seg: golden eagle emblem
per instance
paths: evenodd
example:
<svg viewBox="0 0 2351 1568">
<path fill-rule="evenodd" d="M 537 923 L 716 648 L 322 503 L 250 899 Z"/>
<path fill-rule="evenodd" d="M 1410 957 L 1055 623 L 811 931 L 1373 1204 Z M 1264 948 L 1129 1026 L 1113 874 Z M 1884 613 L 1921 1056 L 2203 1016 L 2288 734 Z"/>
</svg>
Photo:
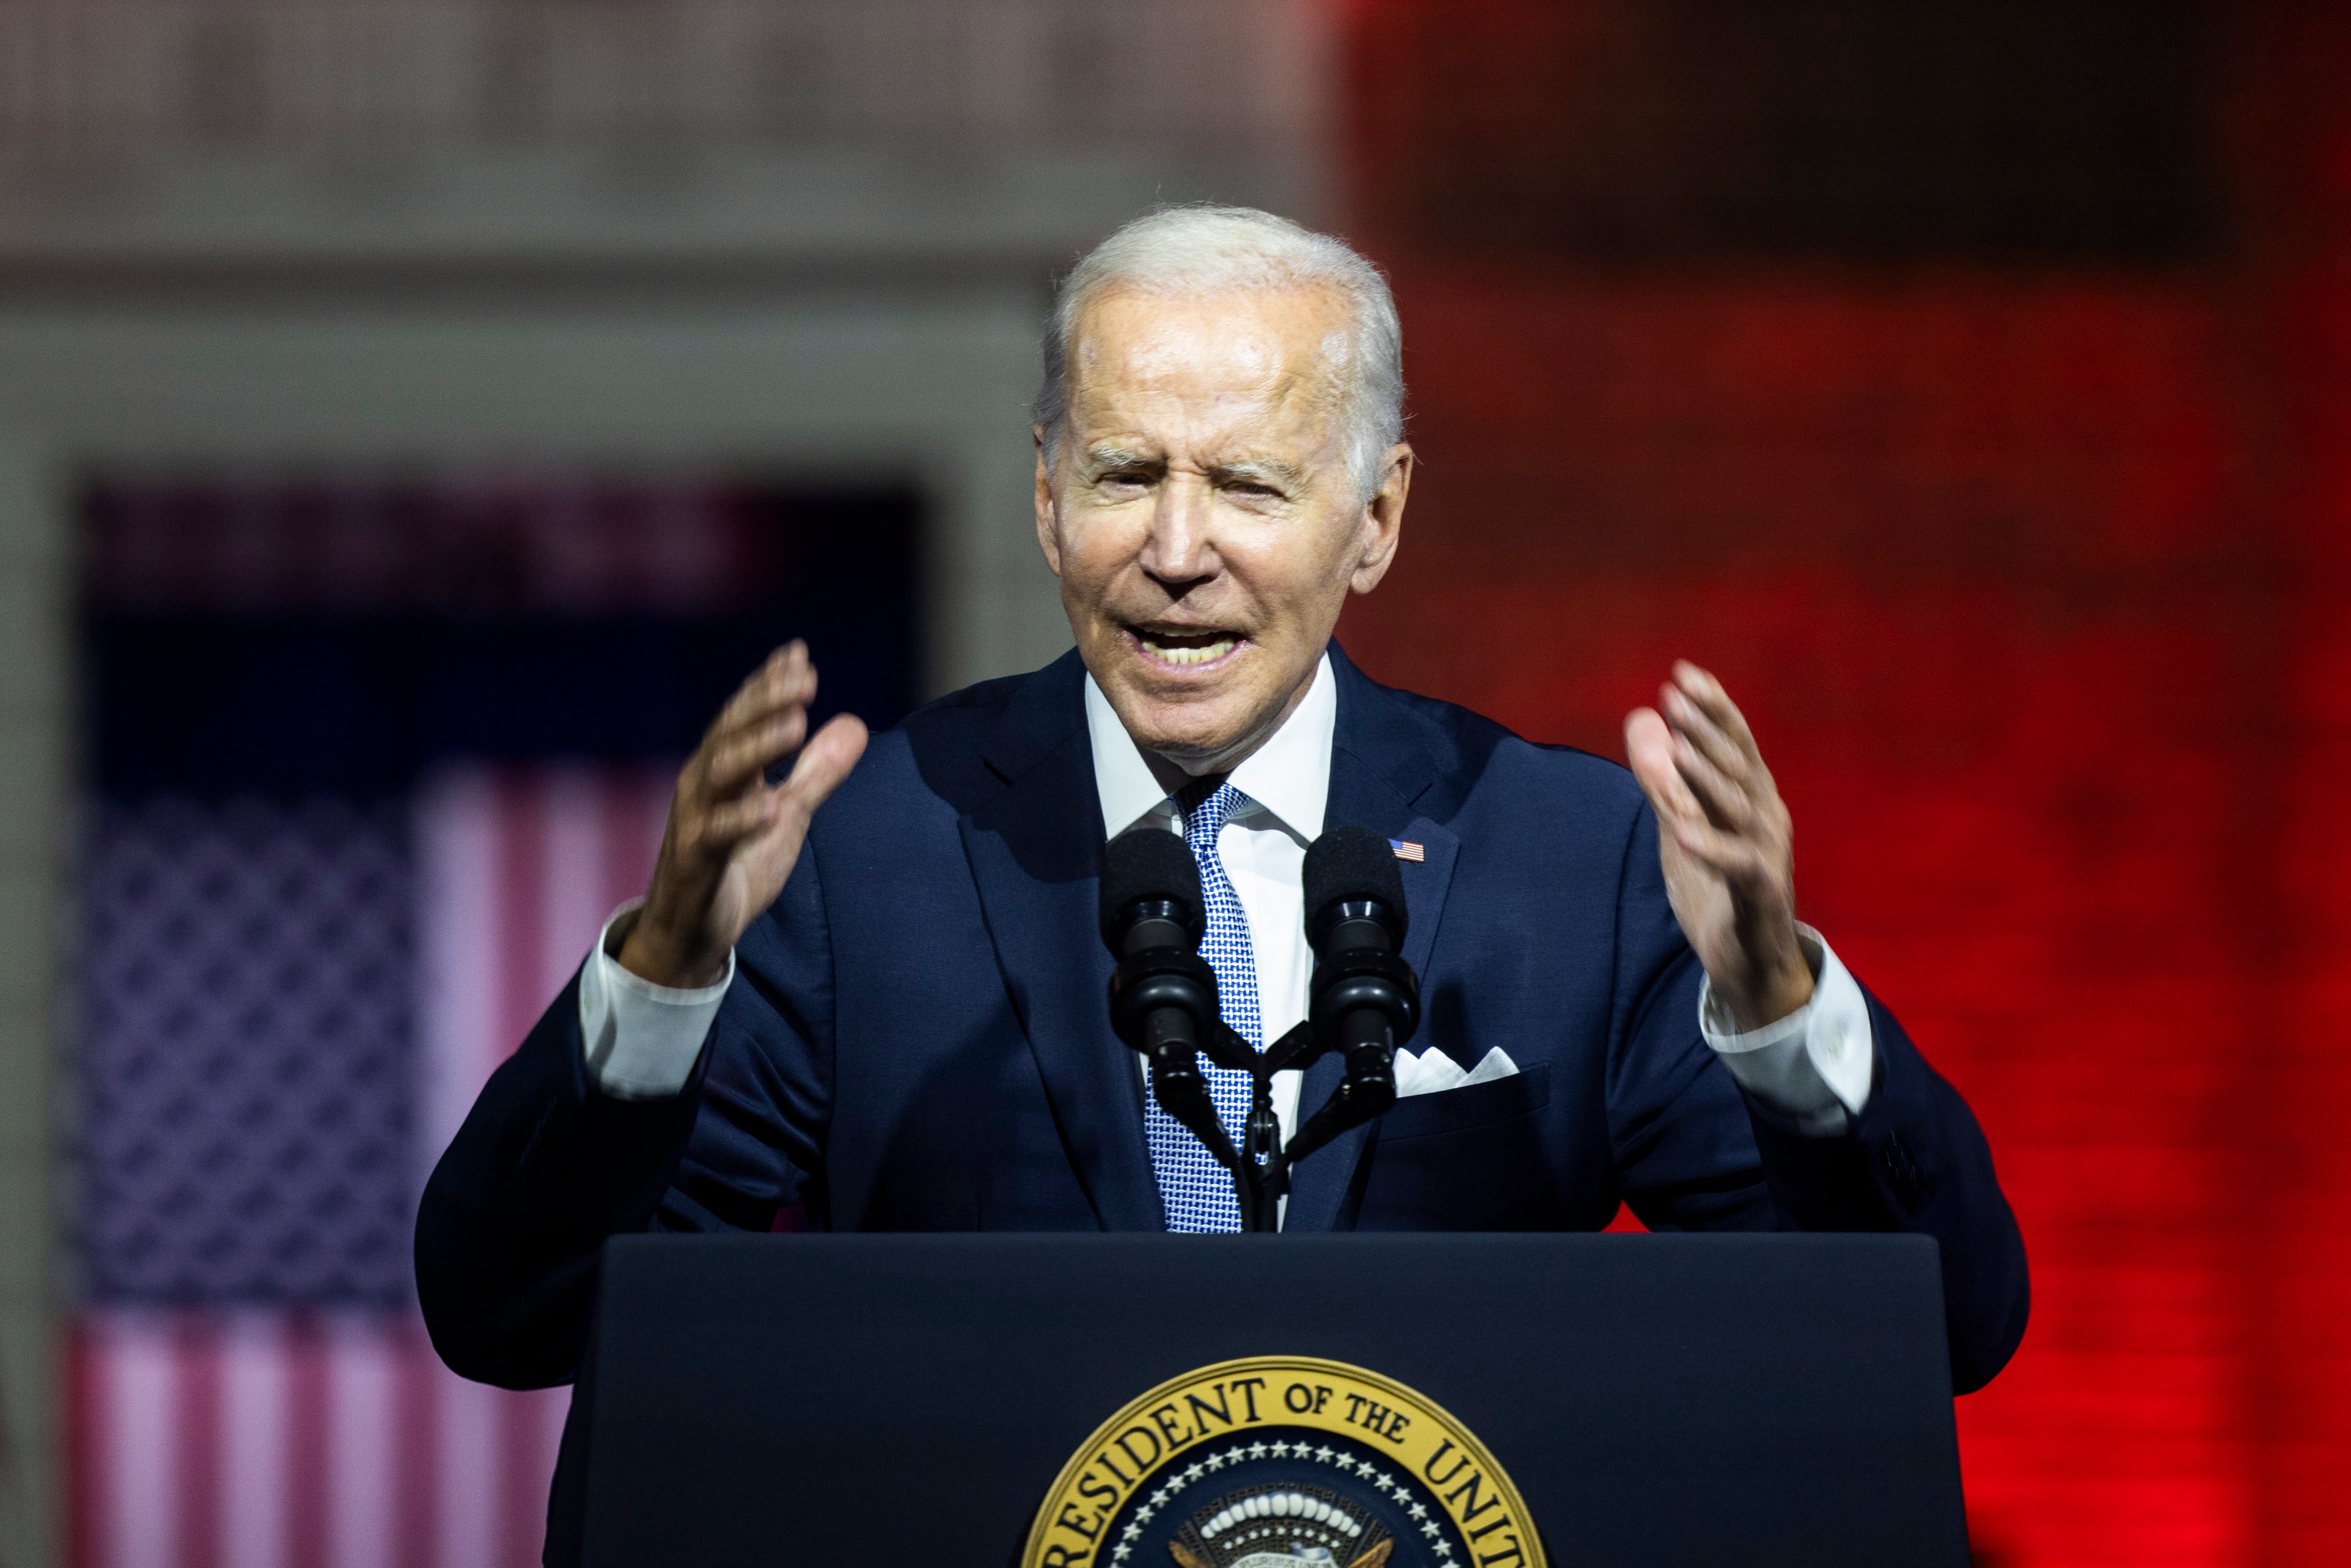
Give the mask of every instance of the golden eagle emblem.
<svg viewBox="0 0 2351 1568">
<path fill-rule="evenodd" d="M 1447 1411 L 1416 1391 L 1367 1369 L 1316 1357 L 1260 1356 L 1214 1364 L 1152 1388 L 1099 1427 L 1066 1464 L 1037 1511 L 1019 1568 L 1385 1568 L 1396 1558 L 1449 1568 L 1547 1568 L 1539 1534 L 1515 1487 L 1480 1442 Z"/>
</svg>

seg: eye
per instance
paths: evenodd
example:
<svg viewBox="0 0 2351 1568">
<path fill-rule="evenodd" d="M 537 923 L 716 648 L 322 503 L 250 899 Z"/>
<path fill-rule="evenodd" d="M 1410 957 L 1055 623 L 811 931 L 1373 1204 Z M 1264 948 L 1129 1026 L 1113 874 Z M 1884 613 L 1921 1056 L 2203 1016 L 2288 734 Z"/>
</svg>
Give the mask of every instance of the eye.
<svg viewBox="0 0 2351 1568">
<path fill-rule="evenodd" d="M 1228 492 L 1254 499 L 1280 499 L 1280 493 L 1270 486 L 1253 480 L 1236 480 L 1228 483 L 1226 487 Z"/>
</svg>

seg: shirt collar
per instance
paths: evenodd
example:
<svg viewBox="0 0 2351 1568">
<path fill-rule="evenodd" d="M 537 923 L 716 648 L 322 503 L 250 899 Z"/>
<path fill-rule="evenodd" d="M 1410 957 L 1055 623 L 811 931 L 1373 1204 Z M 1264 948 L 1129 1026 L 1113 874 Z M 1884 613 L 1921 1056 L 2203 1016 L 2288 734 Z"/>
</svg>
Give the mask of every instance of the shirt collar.
<svg viewBox="0 0 2351 1568">
<path fill-rule="evenodd" d="M 1337 704 L 1334 676 L 1327 653 L 1319 662 L 1308 693 L 1281 726 L 1228 776 L 1233 786 L 1302 841 L 1310 843 L 1321 834 L 1327 803 Z M 1182 776 L 1164 761 L 1148 756 L 1131 737 L 1090 673 L 1084 681 L 1085 710 L 1102 821 L 1113 838 L 1165 807 Z"/>
</svg>

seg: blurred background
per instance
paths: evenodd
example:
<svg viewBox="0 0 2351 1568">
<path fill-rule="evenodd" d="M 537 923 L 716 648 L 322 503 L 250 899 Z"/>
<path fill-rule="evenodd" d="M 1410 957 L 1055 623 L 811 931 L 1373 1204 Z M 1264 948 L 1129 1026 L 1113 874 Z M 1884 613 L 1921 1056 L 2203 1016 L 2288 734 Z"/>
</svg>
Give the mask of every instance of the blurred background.
<svg viewBox="0 0 2351 1568">
<path fill-rule="evenodd" d="M 1711 664 L 1746 704 L 1798 819 L 1803 907 L 1968 1095 L 1989 1130 L 2035 1264 L 2035 1319 L 2015 1364 L 1958 1408 L 1976 1550 L 1991 1564 L 2323 1564 L 2351 1557 L 2351 11 L 2330 4 L 1875 0 L 11 0 L 0 26 L 0 1565 L 443 1568 L 535 1563 L 559 1395 L 506 1396 L 441 1373 L 415 1322 L 406 1250 L 415 1191 L 473 1093 L 647 870 L 673 763 L 761 649 L 794 632 L 816 643 L 831 706 L 886 723 L 927 695 L 1050 658 L 1068 638 L 1029 529 L 1027 408 L 1050 277 L 1153 200 L 1245 201 L 1343 232 L 1391 270 L 1405 317 L 1419 479 L 1399 568 L 1341 632 L 1372 674 L 1603 753 L 1677 654 Z"/>
</svg>

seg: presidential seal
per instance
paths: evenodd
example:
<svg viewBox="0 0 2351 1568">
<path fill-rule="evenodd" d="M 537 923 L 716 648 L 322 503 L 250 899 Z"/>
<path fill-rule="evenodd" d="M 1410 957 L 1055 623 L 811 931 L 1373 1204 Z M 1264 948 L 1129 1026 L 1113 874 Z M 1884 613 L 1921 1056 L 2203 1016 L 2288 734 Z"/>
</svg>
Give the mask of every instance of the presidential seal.
<svg viewBox="0 0 2351 1568">
<path fill-rule="evenodd" d="M 1066 1465 L 1038 1511 L 1020 1563 L 1026 1568 L 1544 1568 L 1541 1546 L 1517 1490 L 1481 1444 L 1446 1411 L 1411 1389 L 1364 1368 L 1316 1358 L 1270 1356 L 1225 1362 L 1185 1375 L 1151 1390 L 1102 1425 Z"/>
</svg>

